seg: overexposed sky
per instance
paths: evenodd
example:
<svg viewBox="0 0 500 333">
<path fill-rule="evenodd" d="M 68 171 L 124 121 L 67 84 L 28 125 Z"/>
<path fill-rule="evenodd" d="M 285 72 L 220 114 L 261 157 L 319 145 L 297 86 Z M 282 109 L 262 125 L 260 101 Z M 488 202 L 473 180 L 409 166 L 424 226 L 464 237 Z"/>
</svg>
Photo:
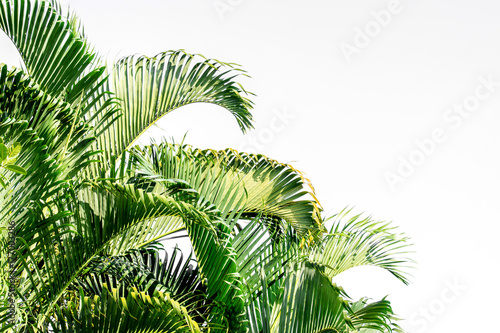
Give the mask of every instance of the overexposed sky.
<svg viewBox="0 0 500 333">
<path fill-rule="evenodd" d="M 359 268 L 339 276 L 338 281 L 353 298 L 367 296 L 378 299 L 388 294 L 397 314 L 408 319 L 401 325 L 409 332 L 466 332 L 492 331 L 491 319 L 497 316 L 500 293 L 497 283 L 500 260 L 498 253 L 500 163 L 500 3 L 493 0 L 382 1 L 208 0 L 161 1 L 157 0 L 103 0 L 97 1 L 65 0 L 81 17 L 88 37 L 97 51 L 111 62 L 129 54 L 154 55 L 162 51 L 180 48 L 224 61 L 239 63 L 253 77 L 240 79 L 246 89 L 254 93 L 256 129 L 244 137 L 230 114 L 217 106 L 195 105 L 177 110 L 162 119 L 149 135 L 155 137 L 173 137 L 178 142 L 188 130 L 186 142 L 198 147 L 222 149 L 228 147 L 262 153 L 283 162 L 290 162 L 309 177 L 325 210 L 332 214 L 347 206 L 355 206 L 355 211 L 372 214 L 374 218 L 392 221 L 415 242 L 413 258 L 418 262 L 411 285 L 407 287 L 388 274 L 377 269 Z M 0 37 L 0 62 L 18 65 L 17 52 L 2 33 Z"/>
</svg>

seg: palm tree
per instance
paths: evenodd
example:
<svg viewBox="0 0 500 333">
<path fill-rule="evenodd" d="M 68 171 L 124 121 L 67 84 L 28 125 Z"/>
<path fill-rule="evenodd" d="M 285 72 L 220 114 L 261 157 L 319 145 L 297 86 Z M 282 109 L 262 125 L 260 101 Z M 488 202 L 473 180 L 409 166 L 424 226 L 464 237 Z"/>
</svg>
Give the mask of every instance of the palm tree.
<svg viewBox="0 0 500 333">
<path fill-rule="evenodd" d="M 351 267 L 375 264 L 405 283 L 409 282 L 403 268 L 411 262 L 406 257 L 407 238 L 395 232 L 388 224 L 357 216 L 346 218 L 348 210 L 337 214 L 332 228 L 327 232 L 321 207 L 308 180 L 294 168 L 261 155 L 244 154 L 230 149 L 219 151 L 196 149 L 185 145 L 164 142 L 140 148 L 132 144 L 150 126 L 177 107 L 200 102 L 217 104 L 232 113 L 243 132 L 253 127 L 249 94 L 235 80 L 246 73 L 236 65 L 208 59 L 182 51 L 168 51 L 151 58 L 143 56 L 126 57 L 109 68 L 105 67 L 87 43 L 78 19 L 72 14 L 65 14 L 56 2 L 39 0 L 0 0 L 0 27 L 17 47 L 23 62 L 21 70 L 0 65 L 0 136 L 6 149 L 16 160 L 0 170 L 5 186 L 0 192 L 1 262 L 0 331 L 45 332 L 387 332 L 399 330 L 389 302 L 385 299 L 371 303 L 364 299 L 354 302 L 332 279 Z M 166 256 L 161 241 L 173 243 L 179 236 L 189 239 L 194 252 L 186 256 L 178 247 Z"/>
</svg>

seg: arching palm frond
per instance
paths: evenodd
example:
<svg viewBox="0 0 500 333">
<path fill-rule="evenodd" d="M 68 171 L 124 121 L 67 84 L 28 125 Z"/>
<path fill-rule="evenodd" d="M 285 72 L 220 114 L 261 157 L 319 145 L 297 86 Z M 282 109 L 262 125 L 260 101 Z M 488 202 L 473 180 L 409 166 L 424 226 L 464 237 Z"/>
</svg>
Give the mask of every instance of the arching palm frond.
<svg viewBox="0 0 500 333">
<path fill-rule="evenodd" d="M 243 132 L 252 127 L 252 117 L 250 111 L 253 103 L 243 95 L 248 93 L 234 81 L 235 77 L 246 74 L 236 65 L 205 58 L 201 56 L 189 54 L 181 50 L 161 53 L 154 57 L 136 56 L 127 57 L 117 62 L 111 70 L 107 87 L 102 88 L 106 91 L 112 91 L 121 102 L 120 105 L 124 114 L 115 122 L 99 137 L 98 148 L 104 150 L 106 161 L 110 161 L 112 155 L 119 156 L 126 149 L 148 128 L 164 115 L 184 105 L 201 102 L 219 105 L 231 112 L 236 119 Z"/>
<path fill-rule="evenodd" d="M 350 322 L 355 329 L 361 333 L 382 333 L 403 332 L 400 327 L 395 323 L 398 319 L 394 314 L 391 305 L 389 301 L 385 299 L 376 302 L 368 303 L 367 299 L 362 299 L 349 305 L 348 317 Z"/>
<path fill-rule="evenodd" d="M 271 326 L 271 332 L 287 333 L 290 332 L 324 332 L 330 330 L 333 332 L 347 332 L 348 324 L 344 315 L 344 311 L 348 308 L 348 304 L 340 295 L 339 289 L 326 277 L 308 262 L 291 265 L 287 273 L 287 277 L 283 285 L 282 295 L 278 298 L 273 307 Z"/>
<path fill-rule="evenodd" d="M 0 0 L 0 27 L 18 48 L 25 71 L 0 66 L 0 155 L 3 160 L 10 147 L 16 147 L 17 165 L 27 173 L 0 168 L 0 216 L 0 279 L 4 284 L 0 289 L 0 332 L 8 329 L 8 289 L 15 286 L 16 298 L 15 330 L 25 332 L 227 332 L 277 333 L 290 332 L 318 333 L 333 332 L 388 333 L 399 330 L 389 302 L 385 300 L 369 303 L 365 298 L 355 303 L 331 281 L 341 272 L 360 265 L 372 265 L 383 268 L 407 284 L 406 267 L 412 262 L 406 257 L 408 240 L 387 224 L 356 216 L 343 224 L 343 211 L 327 235 L 320 204 L 309 181 L 300 171 L 264 156 L 242 153 L 229 149 L 219 151 L 196 149 L 189 146 L 164 143 L 140 148 L 131 145 L 148 127 L 173 110 L 191 103 L 213 103 L 232 113 L 243 133 L 252 127 L 251 102 L 247 93 L 234 79 L 246 73 L 237 66 L 180 51 L 163 52 L 154 57 L 134 56 L 124 58 L 106 71 L 90 47 L 75 16 L 63 13 L 55 0 Z M 171 256 L 162 257 L 156 241 L 181 235 L 190 240 L 195 256 L 185 261 L 176 247 Z M 7 245 L 15 245 L 13 261 L 7 263 Z M 13 224 L 18 237 L 11 239 L 6 229 Z"/>
<path fill-rule="evenodd" d="M 409 238 L 401 234 L 394 233 L 395 228 L 386 222 L 374 221 L 370 217 L 362 218 L 358 215 L 350 218 L 346 224 L 342 220 L 350 211 L 343 211 L 333 225 L 329 234 L 325 236 L 321 246 L 317 247 L 310 255 L 310 261 L 325 267 L 325 274 L 331 278 L 350 268 L 366 265 L 370 265 L 382 268 L 386 270 L 406 284 L 409 284 L 407 273 L 403 269 L 412 267 L 412 260 L 407 257 L 410 245 Z"/>
<path fill-rule="evenodd" d="M 100 295 L 106 286 L 116 289 L 123 298 L 134 288 L 151 296 L 157 291 L 167 293 L 181 305 L 187 309 L 189 315 L 200 324 L 206 322 L 205 317 L 211 306 L 206 297 L 206 287 L 201 283 L 199 271 L 195 261 L 189 256 L 186 260 L 177 246 L 171 254 L 163 258 L 157 244 L 155 246 L 138 250 L 133 250 L 124 255 L 118 256 L 112 256 L 102 255 L 94 259 L 89 265 L 86 273 L 78 278 L 74 288 L 81 287 L 86 295 Z"/>
<path fill-rule="evenodd" d="M 284 277 L 287 265 L 296 261 L 300 256 L 300 241 L 293 231 L 293 228 L 289 228 L 285 236 L 277 243 L 262 222 L 262 218 L 256 217 L 241 230 L 232 240 L 234 249 L 236 253 L 236 261 L 238 272 L 240 275 L 247 302 L 251 302 L 263 292 L 262 285 L 262 274 L 265 273 L 265 283 L 267 287 L 275 285 L 280 285 L 281 281 Z"/>
<path fill-rule="evenodd" d="M 52 247 L 52 239 L 48 238 L 45 243 L 39 241 L 42 234 L 62 235 L 70 228 L 62 222 L 72 213 L 70 207 L 58 207 L 53 199 L 70 186 L 69 178 L 76 174 L 89 163 L 93 154 L 88 149 L 94 140 L 87 130 L 89 125 L 75 121 L 76 117 L 69 104 L 40 90 L 38 85 L 19 70 L 7 70 L 6 66 L 0 66 L 0 136 L 8 146 L 17 143 L 21 148 L 16 163 L 26 170 L 26 175 L 12 173 L 8 175 L 9 186 L 0 190 L 0 216 L 1 226 L 13 225 L 18 238 L 9 240 L 14 243 L 17 257 L 10 273 L 14 280 L 20 280 L 18 287 L 19 297 L 29 301 L 36 295 L 36 290 L 27 290 L 31 277 L 35 276 L 38 281 L 43 284 L 52 279 L 57 280 L 53 271 L 46 275 L 40 274 L 40 266 L 47 262 L 49 258 L 33 260 L 34 256 L 39 255 L 41 246 Z M 40 310 L 41 304 L 25 302 L 17 316 L 29 316 L 29 325 L 34 324 L 37 317 L 31 314 Z M 26 267 L 26 259 L 32 263 Z M 58 250 L 51 248 L 52 253 Z"/>
<path fill-rule="evenodd" d="M 80 189 L 80 194 L 67 192 L 65 196 L 54 198 L 50 214 L 39 210 L 26 225 L 27 228 L 21 232 L 25 239 L 18 247 L 19 262 L 27 278 L 20 286 L 20 290 L 25 297 L 25 305 L 39 304 L 36 310 L 38 326 L 43 325 L 71 284 L 75 283 L 80 275 L 84 274 L 95 257 L 105 254 L 110 243 L 121 236 L 131 227 L 143 220 L 168 215 L 178 216 L 193 223 L 199 222 L 204 228 L 211 223 L 205 213 L 198 211 L 190 205 L 165 197 L 146 193 L 131 187 L 108 184 L 94 184 L 89 188 Z M 75 214 L 66 214 L 70 210 Z M 78 197 L 81 201 L 74 201 Z"/>
<path fill-rule="evenodd" d="M 59 306 L 54 316 L 56 320 L 51 321 L 51 327 L 59 332 L 86 333 L 115 332 L 119 333 L 134 332 L 168 332 L 191 333 L 201 333 L 200 327 L 188 314 L 186 309 L 168 295 L 161 292 L 156 291 L 152 297 L 135 289 L 125 297 L 120 296 L 117 290 L 109 290 L 105 288 L 99 296 L 86 297 L 82 294 L 76 302 L 69 302 L 63 306 Z"/>
<path fill-rule="evenodd" d="M 283 221 L 293 226 L 300 237 L 308 237 L 313 236 L 317 239 L 322 232 L 324 228 L 320 219 L 321 210 L 309 181 L 299 172 L 288 165 L 282 164 L 261 155 L 241 154 L 231 149 L 220 151 L 195 149 L 165 143 L 159 146 L 155 145 L 148 146 L 141 149 L 136 146 L 132 152 L 131 160 L 137 173 L 150 181 L 170 179 L 184 181 L 202 198 L 214 205 L 223 215 L 240 214 L 249 218 L 261 214 L 267 217 L 277 217 L 268 221 L 275 224 Z M 285 224 L 278 228 L 283 232 L 286 228 Z M 275 226 L 270 229 L 277 230 Z"/>
<path fill-rule="evenodd" d="M 78 99 L 86 101 L 91 95 L 94 90 L 90 89 L 101 80 L 104 68 L 97 66 L 97 59 L 87 42 L 70 17 L 63 14 L 58 6 L 54 6 L 52 1 L 14 0 L 2 0 L 0 4 L 0 27 L 14 43 L 20 54 L 27 72 L 34 81 L 39 84 L 42 90 L 49 94 L 67 100 L 70 104 Z"/>
</svg>

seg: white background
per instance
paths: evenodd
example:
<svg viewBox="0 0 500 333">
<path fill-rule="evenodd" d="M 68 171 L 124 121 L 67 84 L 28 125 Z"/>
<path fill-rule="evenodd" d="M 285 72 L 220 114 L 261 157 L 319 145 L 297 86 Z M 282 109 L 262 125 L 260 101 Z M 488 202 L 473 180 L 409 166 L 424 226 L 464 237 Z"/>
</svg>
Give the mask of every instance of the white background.
<svg viewBox="0 0 500 333">
<path fill-rule="evenodd" d="M 282 162 L 290 162 L 309 177 L 326 212 L 332 215 L 346 206 L 355 206 L 354 211 L 370 213 L 376 219 L 391 221 L 413 239 L 416 263 L 411 286 L 406 286 L 385 272 L 371 268 L 357 268 L 339 276 L 338 281 L 353 298 L 368 296 L 376 300 L 388 295 L 397 314 L 408 319 L 401 324 L 409 332 L 491 332 L 499 309 L 498 266 L 499 196 L 500 142 L 500 4 L 492 0 L 391 1 L 327 0 L 302 1 L 216 0 L 153 1 L 111 0 L 89 1 L 67 1 L 82 19 L 87 35 L 97 51 L 110 61 L 132 54 L 154 55 L 162 51 L 180 48 L 224 61 L 240 63 L 253 78 L 240 80 L 248 90 L 255 93 L 255 130 L 244 137 L 229 113 L 216 106 L 198 105 L 177 110 L 162 119 L 150 136 L 172 137 L 178 142 L 188 130 L 186 142 L 198 147 L 224 148 L 230 147 L 263 153 Z M 17 52 L 3 34 L 0 38 L 0 62 L 18 65 Z M 465 104 L 471 111 L 461 116 L 452 108 Z M 435 130 L 441 133 L 439 142 L 429 143 Z M 400 176 L 391 186 L 387 176 Z M 487 88 L 481 80 L 494 81 Z M 428 142 L 423 149 L 416 142 Z"/>
</svg>

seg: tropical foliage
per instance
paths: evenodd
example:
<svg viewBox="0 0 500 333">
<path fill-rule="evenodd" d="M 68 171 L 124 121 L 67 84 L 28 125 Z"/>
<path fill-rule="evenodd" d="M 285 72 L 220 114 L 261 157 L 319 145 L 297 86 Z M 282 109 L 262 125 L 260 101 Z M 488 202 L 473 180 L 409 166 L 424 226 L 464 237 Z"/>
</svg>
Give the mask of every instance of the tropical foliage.
<svg viewBox="0 0 500 333">
<path fill-rule="evenodd" d="M 331 230 L 326 230 L 324 215 L 308 179 L 293 167 L 260 155 L 245 154 L 229 149 L 221 151 L 195 149 L 185 145 L 164 142 L 143 147 L 134 146 L 134 141 L 159 118 L 184 105 L 201 102 L 217 104 L 230 112 L 243 132 L 252 128 L 252 101 L 236 80 L 246 73 L 236 65 L 208 59 L 182 51 L 167 51 L 154 57 L 128 56 L 107 69 L 89 45 L 77 17 L 66 13 L 53 1 L 0 0 L 0 27 L 16 46 L 22 59 L 21 69 L 0 65 L 0 147 L 2 188 L 0 192 L 1 262 L 0 331 L 33 332 L 387 332 L 398 331 L 389 301 L 352 300 L 332 279 L 342 272 L 355 266 L 372 265 L 387 270 L 404 283 L 408 282 L 404 269 L 411 261 L 405 257 L 407 238 L 397 233 L 387 224 L 359 216 L 348 217 L 348 210 L 337 214 Z M 173 246 L 180 237 L 189 240 L 194 250 L 190 255 Z"/>
</svg>

